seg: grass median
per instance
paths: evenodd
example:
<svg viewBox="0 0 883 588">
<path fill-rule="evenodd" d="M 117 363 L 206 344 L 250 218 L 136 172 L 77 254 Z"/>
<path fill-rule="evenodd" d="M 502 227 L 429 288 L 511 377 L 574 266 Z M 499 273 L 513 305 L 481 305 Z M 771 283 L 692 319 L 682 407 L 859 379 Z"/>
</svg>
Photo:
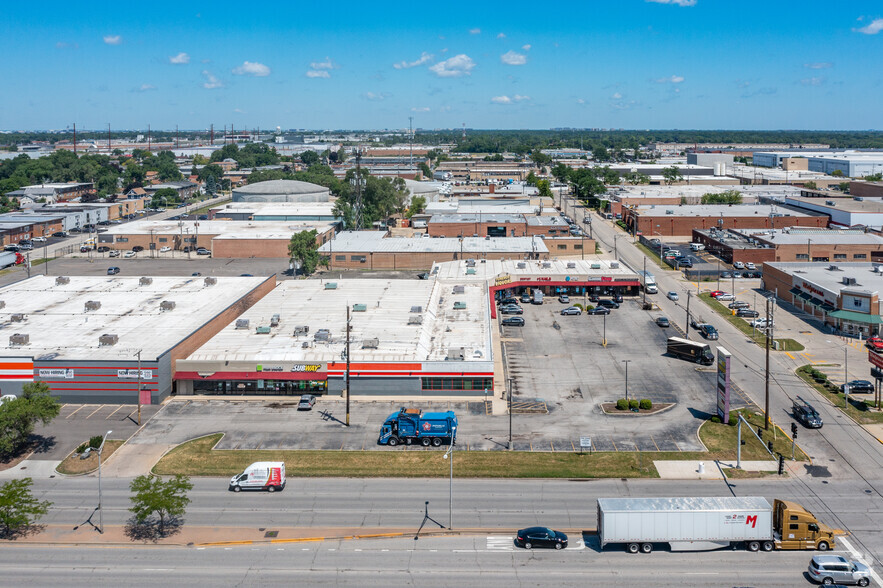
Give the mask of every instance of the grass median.
<svg viewBox="0 0 883 588">
<path fill-rule="evenodd" d="M 223 436 L 219 433 L 190 441 L 178 446 L 161 459 L 152 470 L 155 474 L 227 477 L 240 473 L 250 464 L 257 461 L 284 461 L 290 477 L 374 477 L 443 478 L 449 475 L 449 463 L 441 457 L 443 452 L 419 447 L 372 451 L 256 450 L 221 450 L 213 449 Z M 456 451 L 454 457 L 455 478 L 657 478 L 658 474 L 653 464 L 654 460 L 693 460 L 736 459 L 736 427 L 708 421 L 700 428 L 700 437 L 710 452 L 604 452 L 582 453 L 567 451 L 554 452 L 494 451 Z M 744 446 L 742 456 L 746 460 L 771 459 L 760 444 L 748 432 L 743 431 Z M 786 448 L 790 456 L 790 440 Z"/>
<path fill-rule="evenodd" d="M 708 292 L 699 293 L 699 298 L 703 300 L 710 308 L 722 316 L 729 322 L 760 346 L 766 346 L 766 337 L 763 332 L 755 329 L 744 319 L 733 315 L 732 310 L 727 307 L 710 296 Z M 793 339 L 787 338 L 775 339 L 778 344 L 778 350 L 783 351 L 802 351 L 806 348 L 801 344 Z"/>
<path fill-rule="evenodd" d="M 850 394 L 848 408 L 846 404 L 845 395 L 839 391 L 839 386 L 829 383 L 827 379 L 819 381 L 812 376 L 821 370 L 815 369 L 822 366 L 805 365 L 796 370 L 797 375 L 816 390 L 833 405 L 845 413 L 859 424 L 878 424 L 883 423 L 883 411 L 874 410 L 873 403 L 873 394 Z"/>
</svg>

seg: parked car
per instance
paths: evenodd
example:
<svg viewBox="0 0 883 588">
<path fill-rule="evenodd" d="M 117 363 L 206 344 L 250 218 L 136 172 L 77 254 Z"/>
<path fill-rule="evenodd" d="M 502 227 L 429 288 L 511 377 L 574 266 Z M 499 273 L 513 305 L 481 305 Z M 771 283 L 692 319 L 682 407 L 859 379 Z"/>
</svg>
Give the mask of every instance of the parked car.
<svg viewBox="0 0 883 588">
<path fill-rule="evenodd" d="M 870 349 L 875 351 L 879 350 L 883 350 L 883 339 L 877 336 L 872 336 L 866 341 L 865 346 Z"/>
<path fill-rule="evenodd" d="M 55 232 L 54 232 L 51 237 L 63 238 L 68 237 L 68 232 L 67 234 L 65 231 Z"/>
<path fill-rule="evenodd" d="M 739 279 L 743 278 L 743 274 L 741 272 L 737 271 L 736 271 L 732 273 L 732 278 Z"/>
<path fill-rule="evenodd" d="M 610 309 L 604 306 L 598 306 L 591 309 L 587 309 L 586 312 L 587 315 L 606 315 L 610 314 Z"/>
<path fill-rule="evenodd" d="M 733 267 L 738 270 L 746 269 L 745 268 L 745 266 L 743 262 L 737 261 L 733 263 Z"/>
<path fill-rule="evenodd" d="M 305 410 L 311 410 L 316 402 L 316 396 L 309 394 L 303 394 L 300 398 L 297 408 L 298 411 Z"/>
<path fill-rule="evenodd" d="M 120 273 L 120 268 L 118 267 L 112 266 L 107 269 L 107 275 L 115 275 Z"/>
<path fill-rule="evenodd" d="M 120 255 L 120 251 L 118 250 L 112 250 L 108 252 L 108 257 L 119 257 Z"/>
<path fill-rule="evenodd" d="M 734 300 L 735 298 L 736 297 L 732 294 L 728 293 L 722 293 L 715 297 L 716 301 L 721 301 Z"/>
<path fill-rule="evenodd" d="M 524 303 L 528 304 L 532 301 L 531 297 L 529 293 L 525 293 L 521 295 L 521 302 Z"/>
<path fill-rule="evenodd" d="M 208 215 L 204 214 L 200 214 L 202 215 L 198 215 L 197 220 L 208 220 Z"/>
<path fill-rule="evenodd" d="M 729 272 L 723 272 L 720 274 L 720 278 L 723 279 L 729 279 L 733 277 L 731 273 Z"/>
<path fill-rule="evenodd" d="M 15 252 L 19 252 L 21 248 L 20 247 L 19 245 L 15 244 L 9 244 L 4 247 L 5 252 L 6 251 Z"/>
<path fill-rule="evenodd" d="M 717 299 L 717 297 L 723 294 L 727 294 L 724 291 L 716 290 L 709 293 L 710 297 Z"/>
<path fill-rule="evenodd" d="M 165 247 L 161 247 L 159 251 L 162 253 L 169 252 L 171 251 L 171 247 L 167 246 L 163 246 Z"/>
<path fill-rule="evenodd" d="M 110 224 L 108 220 L 107 222 L 106 220 L 104 221 L 100 221 L 96 224 L 103 226 L 106 226 Z"/>
<path fill-rule="evenodd" d="M 208 249 L 201 247 L 196 250 L 197 255 L 211 255 L 211 253 Z"/>
<path fill-rule="evenodd" d="M 196 277 L 201 276 L 201 273 L 199 272 L 193 272 L 191 275 L 191 276 Z"/>
<path fill-rule="evenodd" d="M 621 293 L 617 293 L 613 295 L 612 300 L 617 303 L 622 303 L 623 301 L 623 296 Z"/>
<path fill-rule="evenodd" d="M 670 327 L 670 322 L 668 318 L 663 316 L 661 316 L 656 319 L 656 323 L 658 327 L 665 328 Z"/>
<path fill-rule="evenodd" d="M 870 571 L 868 567 L 860 562 L 852 561 L 837 555 L 814 555 L 808 567 L 808 574 L 811 579 L 821 584 L 829 585 L 836 584 L 856 584 L 860 586 L 868 586 L 870 582 Z"/>
<path fill-rule="evenodd" d="M 123 221 L 119 219 L 114 219 L 109 221 L 110 224 L 122 224 Z"/>
<path fill-rule="evenodd" d="M 728 305 L 728 308 L 732 309 L 745 308 L 749 308 L 750 304 L 746 301 L 734 301 Z"/>
<path fill-rule="evenodd" d="M 598 301 L 598 305 L 605 307 L 609 309 L 617 309 L 620 307 L 619 303 L 612 300 L 607 299 L 603 299 Z"/>
<path fill-rule="evenodd" d="M 524 326 L 525 322 L 523 318 L 519 316 L 509 316 L 501 320 L 501 324 L 504 326 Z"/>
<path fill-rule="evenodd" d="M 741 308 L 736 311 L 736 317 L 749 318 L 755 318 L 759 316 L 759 312 L 755 310 L 747 308 Z"/>
<path fill-rule="evenodd" d="M 569 296 L 565 294 L 563 294 L 558 297 L 559 302 L 566 304 L 569 304 L 570 302 Z"/>
<path fill-rule="evenodd" d="M 509 305 L 505 305 L 500 308 L 500 314 L 523 314 L 523 309 L 520 305 L 516 304 L 511 304 Z"/>
<path fill-rule="evenodd" d="M 756 269 L 756 265 L 754 263 L 750 262 L 746 262 L 745 265 L 745 269 L 750 270 L 754 270 Z"/>
<path fill-rule="evenodd" d="M 763 318 L 758 318 L 748 323 L 752 326 L 756 328 L 763 329 L 774 326 L 774 321 L 767 321 L 767 319 L 762 317 Z"/>
<path fill-rule="evenodd" d="M 667 298 L 673 301 L 677 301 L 679 300 L 679 296 L 677 292 L 673 291 L 669 291 L 667 294 Z"/>
<path fill-rule="evenodd" d="M 124 255 L 124 258 L 132 258 L 136 256 L 136 252 L 134 251 L 126 251 Z"/>
<path fill-rule="evenodd" d="M 47 241 L 47 238 L 43 236 L 37 236 L 39 237 L 34 237 L 30 240 L 36 244 L 37 242 L 42 243 Z"/>
<path fill-rule="evenodd" d="M 570 306 L 561 310 L 560 313 L 562 315 L 581 315 L 582 312 L 580 308 L 575 306 Z"/>
<path fill-rule="evenodd" d="M 516 544 L 527 549 L 531 549 L 535 547 L 542 547 L 558 549 L 559 550 L 567 547 L 568 543 L 567 534 L 544 527 L 531 527 L 519 530 L 516 535 Z"/>
<path fill-rule="evenodd" d="M 19 242 L 19 249 L 23 251 L 28 251 L 33 250 L 33 246 L 31 243 L 27 242 Z"/>
<path fill-rule="evenodd" d="M 509 296 L 500 300 L 500 304 L 503 305 L 517 305 L 519 300 L 515 297 Z"/>
<path fill-rule="evenodd" d="M 674 259 L 677 263 L 679 267 L 687 267 L 692 268 L 693 266 L 693 261 L 688 257 L 683 257 L 679 258 Z"/>
<path fill-rule="evenodd" d="M 144 247 L 142 246 L 133 246 L 132 249 L 133 252 L 140 252 L 144 250 Z"/>
<path fill-rule="evenodd" d="M 588 300 L 591 302 L 595 303 L 599 302 L 600 298 L 598 295 L 593 295 L 595 294 L 588 296 Z"/>
<path fill-rule="evenodd" d="M 850 393 L 870 393 L 874 392 L 874 385 L 870 382 L 866 380 L 854 380 L 849 382 L 848 381 L 849 389 Z M 845 385 L 841 385 L 841 392 L 845 392 Z"/>
</svg>

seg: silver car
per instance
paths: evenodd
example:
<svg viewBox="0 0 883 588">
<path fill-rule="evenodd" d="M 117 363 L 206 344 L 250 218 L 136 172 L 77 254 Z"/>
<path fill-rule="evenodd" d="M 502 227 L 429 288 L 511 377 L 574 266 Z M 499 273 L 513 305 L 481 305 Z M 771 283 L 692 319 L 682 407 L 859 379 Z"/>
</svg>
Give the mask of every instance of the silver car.
<svg viewBox="0 0 883 588">
<path fill-rule="evenodd" d="M 808 568 L 808 572 L 811 579 L 824 585 L 839 584 L 855 584 L 859 586 L 868 586 L 870 581 L 870 569 L 862 563 L 848 560 L 842 556 L 832 555 L 817 555 L 812 558 Z"/>
</svg>

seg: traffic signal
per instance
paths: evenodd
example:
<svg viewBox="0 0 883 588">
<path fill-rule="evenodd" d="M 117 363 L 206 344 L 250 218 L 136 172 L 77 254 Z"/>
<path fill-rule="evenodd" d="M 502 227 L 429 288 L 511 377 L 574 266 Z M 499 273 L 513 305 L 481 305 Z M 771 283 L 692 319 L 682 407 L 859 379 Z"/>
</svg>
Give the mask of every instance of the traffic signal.
<svg viewBox="0 0 883 588">
<path fill-rule="evenodd" d="M 796 423 L 791 423 L 791 428 L 792 438 L 796 438 L 797 436 L 797 432 L 798 432 Z"/>
<path fill-rule="evenodd" d="M 781 454 L 779 454 L 778 461 L 778 475 L 783 475 L 784 473 L 784 456 Z"/>
</svg>

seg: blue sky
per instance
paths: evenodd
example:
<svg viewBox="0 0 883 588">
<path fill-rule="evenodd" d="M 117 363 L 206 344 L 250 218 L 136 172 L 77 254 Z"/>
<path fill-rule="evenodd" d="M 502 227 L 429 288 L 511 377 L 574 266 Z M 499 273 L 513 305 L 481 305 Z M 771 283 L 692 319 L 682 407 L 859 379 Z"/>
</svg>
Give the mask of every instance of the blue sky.
<svg viewBox="0 0 883 588">
<path fill-rule="evenodd" d="M 62 2 L 51 0 L 41 3 L 4 3 L 0 34 L 4 80 L 0 103 L 0 129 L 90 128 L 200 128 L 234 124 L 238 128 L 407 128 L 409 115 L 421 128 L 516 128 L 587 127 L 642 129 L 883 129 L 883 4 L 879 1 L 805 2 L 705 0 L 585 0 L 579 3 L 495 2 L 367 2 L 201 3 Z"/>
</svg>

